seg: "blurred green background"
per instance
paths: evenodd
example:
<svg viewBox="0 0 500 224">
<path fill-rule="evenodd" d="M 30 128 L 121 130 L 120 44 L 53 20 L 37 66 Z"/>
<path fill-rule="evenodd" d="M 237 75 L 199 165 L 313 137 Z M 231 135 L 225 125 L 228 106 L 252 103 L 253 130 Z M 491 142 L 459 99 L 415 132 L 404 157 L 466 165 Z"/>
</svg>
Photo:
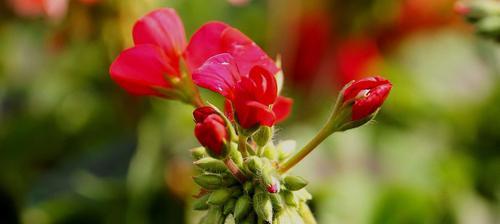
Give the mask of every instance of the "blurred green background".
<svg viewBox="0 0 500 224">
<path fill-rule="evenodd" d="M 221 20 L 239 29 L 253 39 L 273 57 L 282 55 L 286 80 L 284 94 L 295 99 L 293 114 L 287 121 L 279 125 L 276 140 L 295 139 L 299 147 L 312 137 L 326 119 L 340 86 L 349 80 L 377 74 L 393 81 L 393 90 L 375 122 L 358 129 L 334 135 L 292 171 L 310 180 L 308 189 L 315 195 L 311 205 L 319 223 L 458 223 L 491 224 L 500 222 L 500 48 L 498 44 L 475 36 L 472 28 L 452 12 L 453 0 L 312 0 L 2 0 L 0 6 L 0 223 L 195 223 L 201 214 L 191 211 L 190 205 L 195 189 L 191 179 L 192 167 L 188 149 L 198 146 L 193 134 L 192 108 L 177 102 L 130 96 L 111 81 L 108 72 L 111 61 L 125 48 L 131 46 L 131 27 L 139 17 L 157 7 L 174 7 L 183 20 L 188 37 L 203 23 L 212 20 Z M 204 98 L 220 103 L 220 98 L 203 90 Z"/>
</svg>

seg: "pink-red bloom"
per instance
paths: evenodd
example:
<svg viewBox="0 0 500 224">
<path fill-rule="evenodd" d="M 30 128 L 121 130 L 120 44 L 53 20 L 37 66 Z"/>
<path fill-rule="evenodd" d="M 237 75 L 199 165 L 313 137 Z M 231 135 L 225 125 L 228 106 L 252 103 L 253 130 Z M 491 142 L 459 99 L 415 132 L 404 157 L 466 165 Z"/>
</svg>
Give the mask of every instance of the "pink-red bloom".
<svg viewBox="0 0 500 224">
<path fill-rule="evenodd" d="M 291 100 L 283 97 L 278 97 L 278 93 L 276 80 L 273 74 L 269 70 L 262 66 L 258 65 L 253 66 L 246 74 L 241 71 L 247 71 L 239 68 L 238 63 L 235 57 L 228 53 L 222 53 L 208 59 L 197 71 L 193 73 L 193 80 L 198 85 L 209 89 L 222 95 L 227 98 L 226 111 L 232 118 L 233 109 L 239 124 L 244 128 L 253 128 L 261 125 L 268 126 L 272 126 L 277 122 L 283 120 L 289 113 L 291 104 Z"/>
<path fill-rule="evenodd" d="M 172 9 L 165 8 L 153 11 L 143 17 L 136 22 L 133 28 L 133 37 L 135 46 L 123 51 L 112 64 L 110 68 L 110 73 L 113 80 L 128 92 L 135 95 L 150 95 L 167 97 L 158 89 L 168 89 L 172 87 L 172 82 L 181 76 L 179 64 L 180 59 L 186 45 L 184 29 L 181 21 L 176 12 Z"/>
<path fill-rule="evenodd" d="M 211 107 L 201 107 L 196 109 L 193 113 L 194 118 L 196 123 L 195 128 L 195 135 L 201 145 L 202 145 L 212 152 L 213 154 L 218 156 L 222 154 L 225 146 L 224 146 L 227 140 L 228 142 L 229 136 L 224 119 Z"/>
<path fill-rule="evenodd" d="M 387 80 L 381 77 L 377 76 L 375 77 L 370 77 L 355 81 L 348 86 L 342 93 L 344 102 L 353 101 L 353 103 L 351 111 L 352 121 L 360 120 L 369 116 L 375 112 L 383 103 L 387 97 L 393 85 Z"/>
</svg>

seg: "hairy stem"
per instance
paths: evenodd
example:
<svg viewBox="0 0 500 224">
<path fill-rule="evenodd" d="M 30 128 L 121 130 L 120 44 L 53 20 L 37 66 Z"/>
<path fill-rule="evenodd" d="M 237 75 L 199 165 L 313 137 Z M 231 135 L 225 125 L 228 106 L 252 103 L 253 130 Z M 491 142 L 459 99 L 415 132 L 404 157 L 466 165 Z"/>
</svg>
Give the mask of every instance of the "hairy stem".
<svg viewBox="0 0 500 224">
<path fill-rule="evenodd" d="M 246 181 L 246 177 L 234 162 L 228 157 L 224 159 L 224 162 L 226 166 L 232 174 L 240 183 L 244 183 Z"/>
<path fill-rule="evenodd" d="M 248 137 L 241 134 L 240 134 L 238 138 L 238 149 L 244 157 L 248 157 L 247 145 L 247 141 Z"/>
</svg>

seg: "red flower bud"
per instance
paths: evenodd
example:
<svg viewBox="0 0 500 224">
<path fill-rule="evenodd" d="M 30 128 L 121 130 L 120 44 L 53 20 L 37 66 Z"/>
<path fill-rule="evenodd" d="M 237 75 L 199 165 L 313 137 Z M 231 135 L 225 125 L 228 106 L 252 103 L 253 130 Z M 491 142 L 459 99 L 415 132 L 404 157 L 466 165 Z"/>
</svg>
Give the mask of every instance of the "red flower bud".
<svg viewBox="0 0 500 224">
<path fill-rule="evenodd" d="M 279 192 L 280 187 L 280 183 L 281 182 L 277 181 L 272 184 L 266 187 L 266 190 L 270 193 L 275 193 Z"/>
<path fill-rule="evenodd" d="M 223 154 L 224 147 L 226 141 L 229 137 L 224 119 L 219 115 L 210 107 L 202 107 L 197 109 L 193 113 L 196 122 L 195 131 L 195 135 L 200 143 L 216 156 L 219 156 Z"/>
<path fill-rule="evenodd" d="M 383 103 L 388 95 L 393 85 L 387 80 L 381 77 L 377 76 L 375 77 L 371 77 L 359 80 L 354 82 L 344 89 L 343 93 L 343 102 L 353 101 L 351 112 L 351 117 L 352 121 L 360 120 L 370 115 L 376 111 Z"/>
</svg>

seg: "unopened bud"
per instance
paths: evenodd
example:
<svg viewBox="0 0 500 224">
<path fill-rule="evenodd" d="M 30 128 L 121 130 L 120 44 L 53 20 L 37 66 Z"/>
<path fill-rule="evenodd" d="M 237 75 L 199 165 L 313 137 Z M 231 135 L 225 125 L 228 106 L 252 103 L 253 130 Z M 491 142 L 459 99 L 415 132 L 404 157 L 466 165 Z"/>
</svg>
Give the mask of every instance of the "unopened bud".
<svg viewBox="0 0 500 224">
<path fill-rule="evenodd" d="M 193 162 L 196 166 L 205 171 L 211 172 L 220 173 L 227 171 L 227 168 L 224 163 L 220 160 L 209 157 L 206 157 Z"/>
<path fill-rule="evenodd" d="M 209 198 L 208 199 L 207 203 L 209 204 L 216 205 L 222 205 L 228 201 L 230 199 L 231 195 L 231 190 L 227 188 L 223 188 L 216 190 L 211 193 Z"/>
<path fill-rule="evenodd" d="M 262 191 L 258 191 L 254 194 L 253 199 L 253 206 L 254 210 L 259 218 L 263 219 L 264 221 L 271 222 L 273 217 L 273 210 L 272 203 L 270 199 L 268 194 Z"/>
<path fill-rule="evenodd" d="M 262 179 L 263 183 L 265 186 L 266 190 L 270 193 L 275 193 L 279 192 L 280 188 L 280 181 L 269 172 L 263 172 Z"/>
<path fill-rule="evenodd" d="M 265 126 L 261 126 L 257 132 L 252 136 L 253 139 L 257 145 L 262 147 L 266 145 L 272 137 L 273 133 L 273 128 L 271 127 Z"/>
<path fill-rule="evenodd" d="M 210 195 L 211 194 L 206 194 L 201 197 L 196 199 L 193 204 L 194 209 L 197 210 L 206 210 L 210 207 L 209 206 L 207 202 Z"/>
<path fill-rule="evenodd" d="M 224 220 L 224 216 L 221 208 L 217 206 L 211 206 L 208 212 L 206 217 L 203 221 L 203 224 L 218 224 L 223 222 Z"/>
<path fill-rule="evenodd" d="M 222 182 L 223 184 L 222 178 L 220 175 L 214 174 L 203 174 L 193 177 L 193 180 L 201 187 L 210 190 L 214 190 L 219 188 L 222 187 Z"/>
<path fill-rule="evenodd" d="M 247 195 L 246 194 L 242 196 L 237 199 L 234 210 L 234 217 L 236 221 L 243 220 L 241 219 L 245 218 L 250 211 L 252 207 L 251 204 L 251 198 Z"/>
<path fill-rule="evenodd" d="M 305 187 L 308 183 L 308 181 L 301 177 L 297 176 L 288 176 L 284 178 L 284 185 L 288 190 L 293 191 L 297 191 Z"/>
<path fill-rule="evenodd" d="M 378 76 L 361 79 L 347 84 L 343 89 L 337 103 L 340 107 L 339 110 L 334 113 L 331 122 L 335 122 L 334 128 L 338 131 L 343 131 L 363 125 L 372 119 L 387 97 L 393 85 L 389 81 Z"/>
<path fill-rule="evenodd" d="M 196 160 L 198 160 L 207 156 L 207 153 L 204 147 L 198 147 L 194 148 L 190 150 L 191 152 L 192 157 Z"/>
<path fill-rule="evenodd" d="M 260 175 L 263 165 L 263 164 L 260 158 L 255 156 L 250 156 L 245 162 L 246 166 L 250 172 L 251 172 L 257 175 Z"/>
<path fill-rule="evenodd" d="M 263 152 L 263 156 L 264 156 L 269 159 L 274 161 L 275 160 L 278 158 L 278 153 L 276 149 L 273 144 L 269 144 L 265 146 L 264 147 Z"/>
<path fill-rule="evenodd" d="M 271 200 L 273 207 L 276 211 L 281 211 L 279 210 L 283 209 L 283 204 L 282 199 L 280 195 L 281 194 L 269 194 L 269 196 Z"/>
<path fill-rule="evenodd" d="M 236 201 L 237 200 L 233 198 L 229 200 L 224 204 L 223 210 L 223 214 L 226 215 L 230 215 L 228 214 L 233 213 L 235 207 Z"/>
<path fill-rule="evenodd" d="M 283 196 L 285 200 L 286 204 L 291 206 L 296 207 L 298 206 L 299 201 L 295 196 L 293 192 L 289 191 L 283 191 Z"/>
</svg>

